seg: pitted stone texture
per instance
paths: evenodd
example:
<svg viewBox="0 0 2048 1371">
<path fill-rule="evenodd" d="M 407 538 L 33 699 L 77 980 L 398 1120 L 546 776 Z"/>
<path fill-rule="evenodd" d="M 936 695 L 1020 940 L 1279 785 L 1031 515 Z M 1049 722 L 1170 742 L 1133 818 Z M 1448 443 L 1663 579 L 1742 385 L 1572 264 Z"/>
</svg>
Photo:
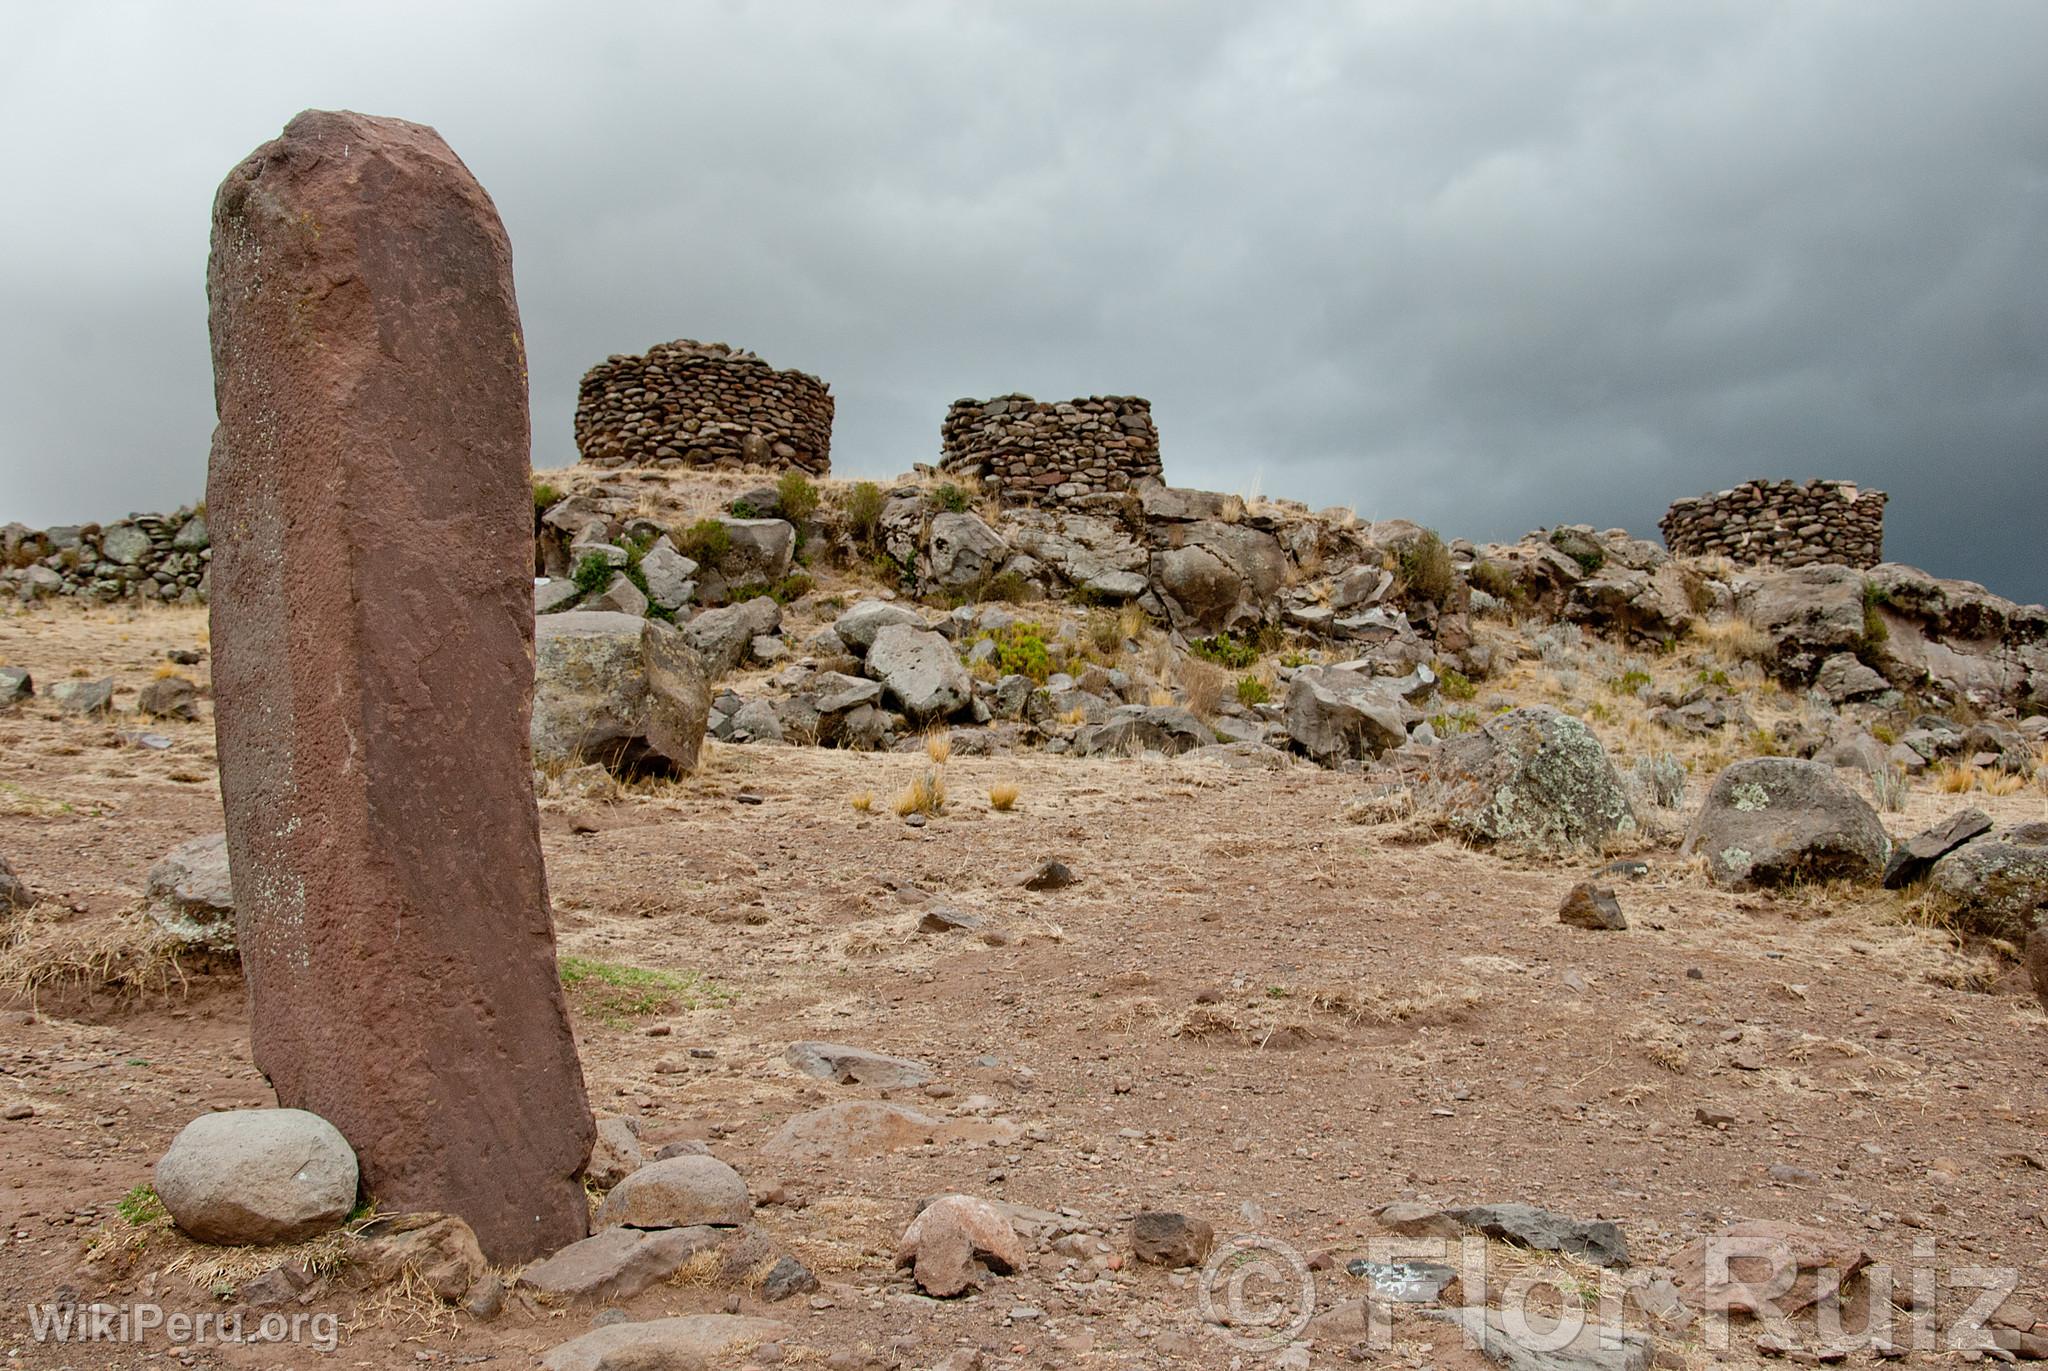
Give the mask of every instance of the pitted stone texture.
<svg viewBox="0 0 2048 1371">
<path fill-rule="evenodd" d="M 1711 881 L 1734 888 L 1780 885 L 1795 880 L 1845 879 L 1875 883 L 1883 878 L 1891 843 L 1875 810 L 1839 779 L 1834 767 L 1794 758 L 1748 758 L 1724 769 L 1713 784 L 1687 836 L 1682 855 L 1702 855 Z"/>
<path fill-rule="evenodd" d="M 342 1134 L 324 1118 L 296 1109 L 222 1111 L 200 1116 L 182 1129 L 155 1168 L 153 1186 L 179 1229 L 198 1241 L 223 1245 L 261 1244 L 294 1241 L 328 1230 L 343 1221 L 354 1207 L 358 1186 L 357 1159 Z"/>
<path fill-rule="evenodd" d="M 699 659 L 678 630 L 662 622 L 619 613 L 580 610 L 549 615 L 537 622 L 535 687 L 530 733 L 534 764 L 543 767 L 570 766 L 594 760 L 616 774 L 690 772 L 697 765 L 710 705 L 709 685 Z"/>
<path fill-rule="evenodd" d="M 511 1263 L 584 1236 L 588 1213 L 578 1177 L 594 1132 L 557 974 L 526 734 L 533 674 L 530 447 L 523 351 L 507 239 L 487 194 L 431 128 L 351 113 L 307 111 L 228 175 L 215 201 L 208 283 L 217 411 L 208 487 L 216 729 L 254 1058 L 284 1104 L 318 1112 L 353 1143 L 367 1188 L 385 1208 L 453 1213 L 470 1223 L 491 1260 Z"/>
</svg>

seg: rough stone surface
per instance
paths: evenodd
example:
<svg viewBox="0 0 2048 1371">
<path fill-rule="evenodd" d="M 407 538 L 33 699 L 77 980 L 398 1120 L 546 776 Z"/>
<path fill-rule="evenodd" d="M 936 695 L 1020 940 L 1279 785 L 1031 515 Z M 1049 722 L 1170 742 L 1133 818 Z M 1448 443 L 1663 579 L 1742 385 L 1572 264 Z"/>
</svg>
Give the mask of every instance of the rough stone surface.
<svg viewBox="0 0 2048 1371">
<path fill-rule="evenodd" d="M 1574 885 L 1560 904 L 1559 921 L 1565 925 L 1594 930 L 1624 930 L 1629 926 L 1613 890 L 1590 881 L 1583 881 Z"/>
<path fill-rule="evenodd" d="M 32 675 L 24 668 L 0 665 L 0 710 L 21 705 L 34 696 L 35 690 Z"/>
<path fill-rule="evenodd" d="M 932 1070 L 922 1063 L 853 1046 L 819 1041 L 800 1041 L 790 1045 L 784 1054 L 790 1064 L 806 1075 L 844 1085 L 855 1084 L 879 1088 L 921 1086 L 932 1079 Z"/>
<path fill-rule="evenodd" d="M 2048 1010 L 2048 925 L 2037 926 L 2030 934 L 2025 947 L 2025 964 L 2032 987 L 2043 1008 Z"/>
<path fill-rule="evenodd" d="M 1929 901 L 1967 930 L 2024 945 L 2034 929 L 2048 921 L 2048 847 L 2018 842 L 2009 835 L 2002 839 L 1980 839 L 1960 847 L 1933 864 L 1927 894 Z"/>
<path fill-rule="evenodd" d="M 351 1235 L 348 1251 L 351 1264 L 375 1284 L 386 1284 L 408 1278 L 424 1285 L 443 1301 L 451 1304 L 462 1300 L 489 1269 L 473 1231 L 464 1221 L 453 1216 L 430 1213 L 411 1213 L 378 1217 Z"/>
<path fill-rule="evenodd" d="M 741 1364 L 740 1351 L 787 1336 L 790 1326 L 779 1321 L 739 1315 L 703 1314 L 610 1324 L 559 1345 L 540 1358 L 543 1371 L 711 1371 Z"/>
<path fill-rule="evenodd" d="M 1133 1253 L 1140 1262 L 1171 1267 L 1196 1266 L 1207 1258 L 1214 1243 L 1214 1228 L 1206 1221 L 1173 1211 L 1149 1211 L 1136 1214 L 1131 1221 L 1130 1236 Z"/>
<path fill-rule="evenodd" d="M 756 354 L 720 343 L 680 340 L 654 346 L 641 355 L 614 354 L 582 377 L 575 419 L 576 442 L 584 460 L 598 466 L 738 466 L 744 463 L 786 465 L 820 475 L 827 473 L 834 403 L 823 381 L 801 372 L 776 370 Z"/>
<path fill-rule="evenodd" d="M 222 953 L 236 951 L 236 915 L 225 832 L 193 838 L 177 846 L 151 866 L 146 876 L 145 909 L 150 919 L 185 944 Z"/>
<path fill-rule="evenodd" d="M 231 172 L 216 195 L 208 285 L 218 415 L 208 480 L 216 732 L 255 1061 L 286 1106 L 302 1106 L 333 1122 L 355 1147 L 366 1187 L 387 1208 L 454 1213 L 469 1222 L 493 1261 L 512 1262 L 584 1236 L 587 1210 L 578 1176 L 593 1130 L 557 973 L 529 760 L 528 721 L 533 672 L 531 449 L 522 345 L 507 239 L 488 196 L 433 130 L 396 120 L 309 110 Z"/>
<path fill-rule="evenodd" d="M 858 1155 L 886 1152 L 927 1142 L 942 1128 L 940 1121 L 902 1106 L 880 1101 L 851 1101 L 799 1114 L 786 1121 L 763 1145 L 763 1151 L 794 1156 L 822 1158 L 843 1154 Z"/>
<path fill-rule="evenodd" d="M 1536 1206 L 1512 1203 L 1451 1209 L 1446 1212 L 1468 1229 L 1525 1247 L 1563 1252 L 1608 1267 L 1625 1267 L 1630 1264 L 1626 1240 L 1617 1226 L 1605 1220 L 1581 1221 Z"/>
<path fill-rule="evenodd" d="M 33 896 L 26 883 L 21 880 L 2 855 L 0 857 L 0 913 L 27 908 L 33 901 Z"/>
<path fill-rule="evenodd" d="M 695 770 L 710 709 L 710 687 L 696 655 L 675 628 L 659 621 L 616 612 L 578 610 L 545 616 L 536 622 L 536 670 L 530 736 L 534 765 L 564 769 L 590 760 L 619 775 Z"/>
<path fill-rule="evenodd" d="M 225 1246 L 295 1241 L 327 1230 L 345 1220 L 355 1205 L 359 1180 L 356 1156 L 341 1133 L 329 1122 L 301 1109 L 228 1110 L 200 1116 L 182 1129 L 155 1168 L 153 1186 L 179 1229 L 198 1241 Z"/>
<path fill-rule="evenodd" d="M 525 1268 L 515 1285 L 545 1297 L 564 1300 L 624 1301 L 671 1275 L 699 1252 L 719 1245 L 731 1230 L 701 1225 L 647 1231 L 626 1227 L 607 1228 Z"/>
<path fill-rule="evenodd" d="M 781 607 L 770 597 L 757 596 L 737 604 L 705 610 L 690 620 L 683 628 L 684 638 L 700 657 L 705 671 L 713 680 L 736 668 L 745 658 L 754 638 L 779 632 L 781 624 Z"/>
<path fill-rule="evenodd" d="M 1109 711 L 1103 722 L 1078 730 L 1073 740 L 1075 753 L 1086 756 L 1102 754 L 1131 755 L 1149 750 L 1173 757 L 1216 742 L 1216 734 L 1187 709 L 1175 706 L 1125 705 Z"/>
<path fill-rule="evenodd" d="M 112 677 L 98 680 L 61 680 L 47 687 L 43 695 L 65 714 L 84 715 L 111 713 L 114 684 Z"/>
<path fill-rule="evenodd" d="M 1833 767 L 1793 758 L 1764 757 L 1735 762 L 1718 775 L 1687 835 L 1682 856 L 1703 855 L 1710 877 L 1716 884 L 1738 888 L 1779 885 L 1792 881 L 1839 878 L 1875 882 L 1882 878 L 1889 854 L 1889 839 L 1875 810 L 1839 779 Z"/>
<path fill-rule="evenodd" d="M 1548 852 L 1597 847 L 1610 836 L 1632 833 L 1637 825 L 1620 778 L 1597 737 L 1580 721 L 1547 706 L 1524 706 L 1488 720 L 1481 729 L 1452 738 L 1438 748 L 1433 771 L 1450 791 L 1445 814 L 1451 827 L 1478 841 Z"/>
<path fill-rule="evenodd" d="M 1660 525 L 1670 551 L 1686 556 L 1726 556 L 1741 563 L 1773 562 L 1790 567 L 1823 562 L 1863 569 L 1881 562 L 1886 493 L 1841 481 L 1775 482 L 1755 480 L 1713 495 L 1679 500 L 1671 505 Z"/>
<path fill-rule="evenodd" d="M 192 681 L 178 674 L 154 678 L 138 692 L 137 709 L 144 717 L 190 722 L 200 719 L 198 688 Z"/>
<path fill-rule="evenodd" d="M 1655 1359 L 1655 1344 L 1648 1336 L 1617 1326 L 1586 1322 L 1568 1341 L 1540 1335 L 1541 1323 L 1526 1322 L 1520 1330 L 1512 1329 L 1499 1310 L 1474 1306 L 1449 1309 L 1425 1309 L 1422 1314 L 1455 1324 L 1463 1330 L 1466 1340 L 1491 1360 L 1516 1371 L 1650 1371 Z"/>
<path fill-rule="evenodd" d="M 1311 758 L 1326 765 L 1347 759 L 1374 757 L 1407 741 L 1398 695 L 1384 682 L 1357 672 L 1320 668 L 1302 668 L 1289 684 L 1285 702 L 1285 722 L 1289 738 Z"/>
<path fill-rule="evenodd" d="M 1842 1288 L 1871 1260 L 1865 1249 L 1828 1231 L 1773 1221 L 1758 1220 L 1734 1224 L 1711 1236 L 1698 1239 L 1673 1254 L 1669 1263 L 1678 1297 L 1692 1308 L 1727 1314 L 1760 1312 L 1767 1304 L 1788 1316 L 1810 1307 L 1837 1281 L 1824 1273 L 1833 1272 Z"/>
<path fill-rule="evenodd" d="M 856 603 L 833 621 L 832 630 L 846 647 L 856 655 L 865 655 L 882 629 L 893 626 L 908 626 L 921 629 L 926 625 L 921 615 L 909 607 L 885 601 L 868 600 Z"/>
<path fill-rule="evenodd" d="M 927 1294 L 942 1298 L 960 1295 L 981 1285 L 979 1265 L 997 1274 L 1008 1274 L 1023 1266 L 1026 1252 L 1007 1213 L 985 1199 L 959 1194 L 944 1195 L 924 1207 L 904 1232 L 896 1252 L 896 1266 L 911 1266 L 918 1285 Z"/>
<path fill-rule="evenodd" d="M 1901 888 L 1927 875 L 1934 863 L 1956 849 L 1991 830 L 1993 821 L 1983 810 L 1973 807 L 1958 812 L 1947 819 L 1896 845 L 1887 863 L 1883 878 L 1883 886 L 1894 889 Z"/>
<path fill-rule="evenodd" d="M 942 426 L 942 470 L 978 480 L 1012 500 L 1064 499 L 1122 490 L 1160 472 L 1159 440 L 1147 400 L 1128 396 L 1094 396 L 1061 403 L 1039 402 L 1024 394 L 1011 394 L 984 401 L 961 399 L 950 407 Z"/>
<path fill-rule="evenodd" d="M 592 1152 L 584 1171 L 585 1182 L 601 1190 L 608 1190 L 645 1165 L 646 1159 L 634 1121 L 622 1116 L 598 1116 Z"/>
<path fill-rule="evenodd" d="M 879 630 L 868 649 L 865 663 L 868 674 L 883 685 L 885 697 L 915 723 L 924 723 L 951 715 L 973 699 L 973 681 L 947 640 L 933 631 L 894 623 Z"/>
<path fill-rule="evenodd" d="M 651 1163 L 628 1175 L 607 1196 L 596 1218 L 597 1227 L 676 1228 L 698 1225 L 739 1225 L 751 1218 L 752 1206 L 745 1183 L 729 1165 L 709 1156 L 677 1156 Z"/>
</svg>

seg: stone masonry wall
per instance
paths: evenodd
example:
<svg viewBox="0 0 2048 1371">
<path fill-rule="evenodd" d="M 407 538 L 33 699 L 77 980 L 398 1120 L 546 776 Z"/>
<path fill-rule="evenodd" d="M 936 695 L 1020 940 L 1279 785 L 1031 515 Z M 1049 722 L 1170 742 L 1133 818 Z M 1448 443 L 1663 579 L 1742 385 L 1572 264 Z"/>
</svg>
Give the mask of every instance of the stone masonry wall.
<svg viewBox="0 0 2048 1371">
<path fill-rule="evenodd" d="M 986 483 L 1001 495 L 1029 500 L 1064 499 L 1125 489 L 1142 478 L 1161 474 L 1158 436 L 1147 400 L 1133 396 L 1096 396 L 1065 403 L 1043 403 L 1016 393 L 984 401 L 962 399 L 951 405 L 942 427 L 942 470 Z"/>
<path fill-rule="evenodd" d="M 206 596 L 211 555 L 210 539 L 204 512 L 187 507 L 169 514 L 135 514 L 109 525 L 58 526 L 36 531 L 14 522 L 0 528 L 0 593 L 27 599 L 64 595 L 110 601 L 129 597 L 181 603 L 203 602 Z"/>
<path fill-rule="evenodd" d="M 582 460 L 600 466 L 733 466 L 748 464 L 796 467 L 814 475 L 828 474 L 834 402 L 825 383 L 807 373 L 775 370 L 757 355 L 722 344 L 681 340 L 652 347 L 643 355 L 614 355 L 584 374 L 573 429 Z"/>
<path fill-rule="evenodd" d="M 1865 569 L 1882 561 L 1885 491 L 1863 490 L 1849 482 L 1813 480 L 1806 483 L 1752 481 L 1716 494 L 1673 502 L 1660 524 L 1667 547 L 1676 555 L 1724 555 L 1739 562 L 1798 566 L 1823 562 Z"/>
</svg>

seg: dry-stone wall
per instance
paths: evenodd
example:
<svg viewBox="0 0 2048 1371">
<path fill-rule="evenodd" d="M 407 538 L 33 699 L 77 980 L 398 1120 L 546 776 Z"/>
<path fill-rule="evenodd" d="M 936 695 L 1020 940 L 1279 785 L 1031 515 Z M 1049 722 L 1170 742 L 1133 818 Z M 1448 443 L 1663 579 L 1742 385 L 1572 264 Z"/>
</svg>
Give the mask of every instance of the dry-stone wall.
<svg viewBox="0 0 2048 1371">
<path fill-rule="evenodd" d="M 1712 495 L 1680 500 L 1672 504 L 1660 524 L 1667 547 L 1676 555 L 1723 555 L 1740 562 L 1798 566 L 1820 563 L 1866 568 L 1882 561 L 1884 492 L 1860 489 L 1849 482 L 1816 480 L 1805 483 L 1752 481 Z"/>
<path fill-rule="evenodd" d="M 130 597 L 192 604 L 206 599 L 211 550 L 204 512 L 186 508 L 167 514 L 135 514 L 109 525 L 58 526 L 36 531 L 14 522 L 0 528 L 0 594 L 11 593 L 25 600 L 58 594 L 110 601 Z"/>
<path fill-rule="evenodd" d="M 747 463 L 796 467 L 815 475 L 827 474 L 834 403 L 825 382 L 802 372 L 776 370 L 756 354 L 722 344 L 681 340 L 654 346 L 644 355 L 614 355 L 584 374 L 575 419 L 575 437 L 583 460 L 599 466 L 733 466 Z"/>
<path fill-rule="evenodd" d="M 943 470 L 984 482 L 1000 494 L 1019 499 L 1064 499 L 1125 489 L 1144 477 L 1161 475 L 1159 441 L 1147 399 L 1124 396 L 1095 396 L 1064 403 L 1039 403 L 1027 396 L 1014 394 L 983 401 L 964 399 L 952 404 L 942 427 Z"/>
</svg>

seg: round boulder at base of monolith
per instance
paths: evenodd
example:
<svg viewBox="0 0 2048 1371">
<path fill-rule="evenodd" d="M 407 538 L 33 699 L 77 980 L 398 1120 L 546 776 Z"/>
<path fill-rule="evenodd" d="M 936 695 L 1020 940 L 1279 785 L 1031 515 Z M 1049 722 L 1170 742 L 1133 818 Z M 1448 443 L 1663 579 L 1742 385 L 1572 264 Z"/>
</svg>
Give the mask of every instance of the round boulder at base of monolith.
<svg viewBox="0 0 2048 1371">
<path fill-rule="evenodd" d="M 359 1176 L 357 1160 L 343 1136 L 327 1120 L 296 1109 L 246 1109 L 204 1114 L 182 1128 L 154 1169 L 153 1188 L 179 1229 L 198 1241 L 221 1245 L 267 1244 L 296 1241 L 333 1228 L 347 1218 L 356 1203 Z"/>
<path fill-rule="evenodd" d="M 207 483 L 216 733 L 238 936 L 250 993 L 252 1057 L 283 1103 L 331 1121 L 355 1148 L 365 1188 L 383 1210 L 448 1212 L 469 1223 L 491 1262 L 514 1264 L 585 1236 L 589 1215 L 579 1178 L 594 1132 L 558 974 L 527 742 L 533 667 L 531 448 L 522 339 L 508 241 L 491 200 L 436 132 L 420 125 L 346 112 L 306 111 L 229 173 L 215 199 L 208 290 L 217 418 Z"/>
</svg>

